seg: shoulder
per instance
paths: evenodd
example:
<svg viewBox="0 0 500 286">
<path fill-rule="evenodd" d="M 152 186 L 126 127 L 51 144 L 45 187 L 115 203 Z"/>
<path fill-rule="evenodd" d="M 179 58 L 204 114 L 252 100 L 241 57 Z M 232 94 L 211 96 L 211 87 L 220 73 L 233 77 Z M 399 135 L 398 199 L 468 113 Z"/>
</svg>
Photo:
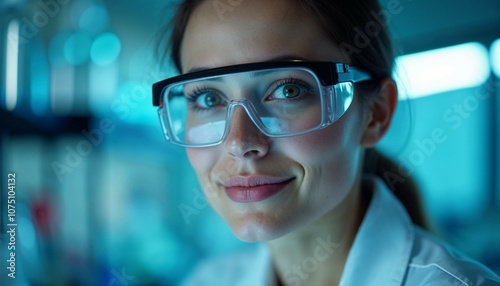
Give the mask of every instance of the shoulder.
<svg viewBox="0 0 500 286">
<path fill-rule="evenodd" d="M 500 285 L 500 278 L 494 273 L 486 267 L 463 254 L 451 246 L 427 233 L 426 231 L 416 228 L 413 248 L 410 263 L 409 261 L 405 285 L 448 285 L 452 286 L 481 285 L 485 286 L 494 285 Z"/>
<path fill-rule="evenodd" d="M 262 284 L 261 281 L 265 281 L 270 260 L 270 254 L 265 246 L 259 244 L 241 250 L 205 260 L 198 264 L 188 278 L 181 284 L 182 286 L 215 285 L 241 286 Z"/>
<path fill-rule="evenodd" d="M 390 269 L 396 269 L 399 263 L 404 265 L 402 271 L 393 273 L 401 273 L 403 277 L 399 276 L 396 280 L 403 281 L 402 285 L 451 286 L 479 286 L 500 285 L 500 278 L 492 271 L 483 265 L 466 256 L 456 249 L 413 224 L 407 212 L 402 205 L 387 188 L 384 182 L 377 178 L 370 178 L 374 183 L 372 200 L 368 211 L 365 220 L 378 231 L 384 230 L 391 235 L 381 234 L 371 231 L 364 234 L 366 239 L 362 239 L 364 244 L 371 243 L 373 249 L 377 246 L 384 251 L 379 255 L 384 256 L 385 264 L 391 264 L 386 258 L 391 256 L 392 264 Z M 373 241 L 375 236 L 381 236 L 382 243 L 378 245 L 373 245 Z M 377 212 L 379 218 L 375 220 Z M 396 283 L 393 285 L 401 285 Z"/>
</svg>

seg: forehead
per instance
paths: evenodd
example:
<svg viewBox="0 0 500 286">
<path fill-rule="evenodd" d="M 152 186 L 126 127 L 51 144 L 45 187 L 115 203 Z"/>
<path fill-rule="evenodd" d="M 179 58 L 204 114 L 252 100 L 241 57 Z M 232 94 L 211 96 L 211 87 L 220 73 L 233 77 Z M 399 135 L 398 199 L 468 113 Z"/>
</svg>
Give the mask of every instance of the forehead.
<svg viewBox="0 0 500 286">
<path fill-rule="evenodd" d="M 223 1 L 205 1 L 194 10 L 188 22 L 181 46 L 181 61 L 183 72 L 201 67 L 210 68 L 245 63 L 264 61 L 274 58 L 287 57 L 296 57 L 310 60 L 331 61 L 347 61 L 335 44 L 331 42 L 313 16 L 293 0 L 254 0 L 252 1 L 228 1 L 239 5 L 232 6 Z M 217 6 L 216 3 L 222 3 L 226 6 Z"/>
</svg>

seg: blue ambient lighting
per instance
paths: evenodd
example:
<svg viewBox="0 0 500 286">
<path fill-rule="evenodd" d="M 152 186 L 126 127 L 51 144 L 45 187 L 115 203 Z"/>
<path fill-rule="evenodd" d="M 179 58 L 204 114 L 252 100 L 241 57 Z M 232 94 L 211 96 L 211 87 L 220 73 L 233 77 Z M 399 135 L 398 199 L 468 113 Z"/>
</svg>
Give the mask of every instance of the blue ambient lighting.
<svg viewBox="0 0 500 286">
<path fill-rule="evenodd" d="M 409 98 L 415 98 L 461 89 L 478 86 L 485 82 L 488 78 L 490 73 L 490 68 L 487 48 L 478 43 L 467 43 L 463 44 L 399 57 L 396 60 L 396 67 L 395 78 L 398 82 L 401 92 L 407 94 Z"/>
<path fill-rule="evenodd" d="M 91 58 L 94 63 L 99 66 L 105 66 L 110 64 L 114 62 L 118 57 L 120 53 L 121 49 L 121 43 L 119 39 L 115 34 L 111 33 L 104 33 L 97 37 L 94 41 L 91 48 Z"/>
</svg>

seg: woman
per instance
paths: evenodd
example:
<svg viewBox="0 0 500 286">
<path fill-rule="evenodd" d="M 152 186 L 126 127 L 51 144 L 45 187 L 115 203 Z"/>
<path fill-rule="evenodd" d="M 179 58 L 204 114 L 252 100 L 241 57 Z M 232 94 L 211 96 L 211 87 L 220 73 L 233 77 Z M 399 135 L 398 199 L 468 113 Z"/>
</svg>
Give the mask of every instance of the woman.
<svg viewBox="0 0 500 286">
<path fill-rule="evenodd" d="M 182 3 L 174 20 L 170 43 L 173 61 L 183 75 L 154 84 L 154 104 L 160 106 L 159 113 L 168 141 L 186 147 L 188 156 L 206 196 L 213 208 L 229 225 L 236 236 L 243 241 L 264 243 L 255 250 L 235 254 L 201 264 L 185 285 L 497 285 L 499 279 L 490 270 L 458 254 L 413 224 L 407 211 L 377 176 L 362 174 L 365 153 L 380 140 L 389 127 L 397 100 L 397 88 L 392 78 L 393 54 L 380 7 L 376 1 L 310 1 L 306 0 L 210 1 L 192 1 Z M 359 27 L 369 29 L 369 37 L 359 40 Z M 415 207 L 409 207 L 415 222 L 421 221 Z"/>
</svg>

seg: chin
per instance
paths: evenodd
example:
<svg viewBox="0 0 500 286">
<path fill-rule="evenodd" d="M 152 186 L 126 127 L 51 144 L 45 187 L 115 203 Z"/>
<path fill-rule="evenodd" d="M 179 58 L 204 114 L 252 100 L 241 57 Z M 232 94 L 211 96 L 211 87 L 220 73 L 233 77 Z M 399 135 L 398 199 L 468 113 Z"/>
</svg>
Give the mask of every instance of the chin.
<svg viewBox="0 0 500 286">
<path fill-rule="evenodd" d="M 241 218 L 237 221 L 230 222 L 230 226 L 235 236 L 239 239 L 246 242 L 264 242 L 274 240 L 282 237 L 294 230 L 293 223 L 289 221 L 285 223 L 284 221 L 275 221 L 267 215 L 262 214 L 260 215 L 245 215 L 245 217 Z"/>
<path fill-rule="evenodd" d="M 270 230 L 260 225 L 250 225 L 252 226 L 247 226 L 236 228 L 238 229 L 233 229 L 233 232 L 236 237 L 242 241 L 247 242 L 264 242 L 273 240 L 281 237 L 284 235 L 280 231 Z"/>
</svg>

